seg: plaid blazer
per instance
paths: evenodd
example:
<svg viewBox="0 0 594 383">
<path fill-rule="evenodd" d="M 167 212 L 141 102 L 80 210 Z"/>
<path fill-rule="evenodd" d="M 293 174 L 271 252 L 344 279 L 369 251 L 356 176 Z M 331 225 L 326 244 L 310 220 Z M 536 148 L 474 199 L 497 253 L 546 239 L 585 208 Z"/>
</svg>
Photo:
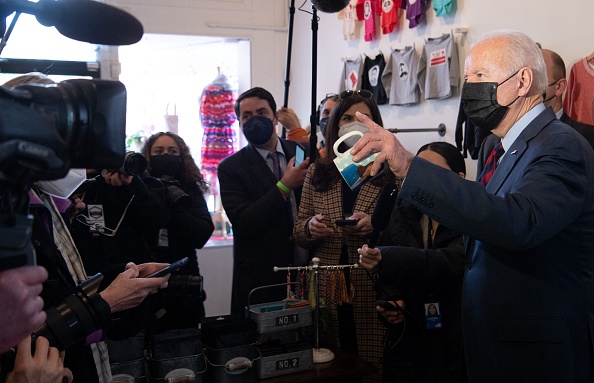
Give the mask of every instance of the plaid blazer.
<svg viewBox="0 0 594 383">
<path fill-rule="evenodd" d="M 320 265 L 338 265 L 343 241 L 343 235 L 334 224 L 335 220 L 343 218 L 342 188 L 340 182 L 336 182 L 330 186 L 329 190 L 324 192 L 316 192 L 312 183 L 312 176 L 316 164 L 312 164 L 309 168 L 302 190 L 301 201 L 298 214 L 293 231 L 293 238 L 296 244 L 306 248 L 314 248 L 314 256 L 320 258 Z M 376 295 L 372 281 L 363 268 L 356 268 L 351 270 L 352 287 L 354 287 L 353 298 L 353 306 L 358 349 L 360 357 L 378 366 L 378 373 L 382 370 L 380 361 L 383 350 L 383 338 L 386 331 L 377 318 L 376 305 Z M 320 296 L 329 299 L 330 317 L 327 330 L 319 332 L 321 337 L 339 347 L 336 307 L 326 293 L 328 289 L 329 281 L 335 281 L 328 276 L 328 272 L 320 272 Z M 371 216 L 377 203 L 381 187 L 368 182 L 362 186 L 354 204 L 353 212 L 363 212 Z M 319 213 L 323 215 L 328 226 L 334 229 L 334 234 L 325 238 L 317 240 L 309 238 L 306 232 L 306 227 L 310 218 Z M 358 264 L 359 256 L 356 250 L 367 242 L 367 238 L 345 234 L 348 248 L 349 264 Z M 373 375 L 373 380 L 381 381 L 380 375 Z"/>
</svg>

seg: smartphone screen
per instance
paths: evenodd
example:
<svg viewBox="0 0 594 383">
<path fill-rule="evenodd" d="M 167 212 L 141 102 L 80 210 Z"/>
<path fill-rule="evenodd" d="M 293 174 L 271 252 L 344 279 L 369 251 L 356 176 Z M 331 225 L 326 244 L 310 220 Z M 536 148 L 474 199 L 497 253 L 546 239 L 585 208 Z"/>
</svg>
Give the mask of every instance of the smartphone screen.
<svg viewBox="0 0 594 383">
<path fill-rule="evenodd" d="M 295 157 L 294 166 L 297 166 L 305 160 L 305 152 L 303 148 L 301 146 L 297 145 L 296 148 L 296 153 Z"/>
<path fill-rule="evenodd" d="M 164 276 L 164 275 L 172 273 L 174 271 L 176 271 L 187 264 L 189 260 L 188 257 L 186 257 L 182 259 L 173 263 L 172 263 L 164 268 L 146 276 L 146 278 L 151 278 Z"/>
</svg>

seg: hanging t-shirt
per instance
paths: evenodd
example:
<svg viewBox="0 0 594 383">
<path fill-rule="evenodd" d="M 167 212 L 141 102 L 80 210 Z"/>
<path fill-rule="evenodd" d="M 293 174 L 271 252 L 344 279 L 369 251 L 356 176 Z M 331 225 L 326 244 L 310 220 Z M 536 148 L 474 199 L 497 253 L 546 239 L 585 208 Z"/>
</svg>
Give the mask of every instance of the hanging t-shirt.
<svg viewBox="0 0 594 383">
<path fill-rule="evenodd" d="M 356 6 L 357 19 L 364 22 L 364 26 L 365 30 L 364 35 L 364 41 L 372 41 L 375 35 L 375 24 L 376 0 L 359 0 Z"/>
<path fill-rule="evenodd" d="M 406 5 L 406 17 L 409 21 L 409 28 L 414 28 L 423 22 L 424 18 L 424 14 L 427 2 L 427 0 L 406 0 L 407 4 Z"/>
<path fill-rule="evenodd" d="M 374 99 L 378 105 L 387 104 L 387 97 L 385 89 L 381 81 L 381 77 L 384 71 L 386 64 L 383 54 L 381 52 L 373 59 L 366 56 L 364 61 L 363 72 L 361 78 L 361 89 L 365 89 L 371 91 Z"/>
<path fill-rule="evenodd" d="M 340 91 L 351 90 L 357 90 L 361 89 L 361 76 L 363 68 L 362 61 L 360 56 L 354 59 L 345 59 L 342 72 L 340 86 Z"/>
<path fill-rule="evenodd" d="M 568 116 L 573 120 L 583 124 L 594 125 L 594 62 L 591 67 L 586 57 L 572 65 L 568 80 L 566 93 L 563 102 L 563 109 Z"/>
<path fill-rule="evenodd" d="M 425 99 L 441 99 L 450 97 L 455 92 L 459 85 L 460 79 L 460 70 L 456 44 L 451 34 L 444 34 L 440 37 L 426 39 L 425 44 L 419 65 L 418 81 Z"/>
<path fill-rule="evenodd" d="M 388 96 L 389 104 L 396 105 L 411 105 L 419 103 L 419 85 L 417 80 L 417 76 L 419 59 L 414 46 L 408 46 L 403 49 L 396 49 L 392 51 L 384 72 L 381 79 Z"/>
<path fill-rule="evenodd" d="M 356 24 L 356 6 L 357 0 L 351 0 L 347 6 L 342 10 L 338 13 L 338 18 L 343 20 L 343 36 L 345 40 L 352 40 L 355 38 Z"/>
<path fill-rule="evenodd" d="M 382 34 L 388 34 L 394 31 L 398 21 L 398 14 L 397 9 L 400 8 L 401 2 L 403 0 L 380 0 L 377 4 L 377 14 L 380 15 L 381 26 Z"/>
<path fill-rule="evenodd" d="M 451 11 L 454 1 L 455 0 L 433 0 L 433 8 L 437 16 L 439 17 L 447 15 Z"/>
</svg>

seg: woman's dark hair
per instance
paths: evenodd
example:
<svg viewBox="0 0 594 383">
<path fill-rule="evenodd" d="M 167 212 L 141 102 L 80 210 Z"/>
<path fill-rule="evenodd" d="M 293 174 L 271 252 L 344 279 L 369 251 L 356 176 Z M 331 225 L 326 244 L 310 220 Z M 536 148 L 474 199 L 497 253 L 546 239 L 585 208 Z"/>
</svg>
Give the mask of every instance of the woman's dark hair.
<svg viewBox="0 0 594 383">
<path fill-rule="evenodd" d="M 195 182 L 199 187 L 203 194 L 209 192 L 209 187 L 193 158 L 191 154 L 190 149 L 179 135 L 169 132 L 160 132 L 152 135 L 146 140 L 142 149 L 142 153 L 146 158 L 148 163 L 147 167 L 149 174 L 151 173 L 150 154 L 152 147 L 157 139 L 163 136 L 169 136 L 176 142 L 180 149 L 180 155 L 182 163 L 182 179 L 179 180 L 182 184 Z"/>
<path fill-rule="evenodd" d="M 362 103 L 368 106 L 371 112 L 371 119 L 379 125 L 383 126 L 383 121 L 378 107 L 373 98 L 365 98 L 356 93 L 343 99 L 339 98 L 330 115 L 325 132 L 326 157 L 316 159 L 316 165 L 312 177 L 312 183 L 316 191 L 327 191 L 332 183 L 341 177 L 333 161 L 336 157 L 333 148 L 334 144 L 338 139 L 339 123 L 341 118 L 346 111 L 355 104 Z M 380 177 L 377 180 L 380 184 L 387 182 Z"/>
<path fill-rule="evenodd" d="M 445 142 L 433 142 L 424 145 L 418 150 L 417 155 L 423 151 L 430 150 L 442 156 L 445 160 L 451 170 L 457 173 L 461 173 L 466 174 L 466 168 L 464 159 L 462 155 L 455 146 L 449 143 Z"/>
</svg>

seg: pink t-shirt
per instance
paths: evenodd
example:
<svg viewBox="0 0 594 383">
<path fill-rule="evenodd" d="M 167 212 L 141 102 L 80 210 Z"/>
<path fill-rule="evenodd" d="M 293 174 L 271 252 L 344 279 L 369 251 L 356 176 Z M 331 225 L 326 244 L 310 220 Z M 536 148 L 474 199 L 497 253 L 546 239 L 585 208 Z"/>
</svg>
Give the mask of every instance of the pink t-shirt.
<svg viewBox="0 0 594 383">
<path fill-rule="evenodd" d="M 568 80 L 568 85 L 563 102 L 563 109 L 572 120 L 585 124 L 594 125 L 594 60 L 588 61 L 584 58 L 572 66 Z"/>
<path fill-rule="evenodd" d="M 359 0 L 356 6 L 356 12 L 358 20 L 364 22 L 365 33 L 364 34 L 364 40 L 369 41 L 373 40 L 375 33 L 375 18 L 376 4 L 376 0 Z"/>
</svg>

